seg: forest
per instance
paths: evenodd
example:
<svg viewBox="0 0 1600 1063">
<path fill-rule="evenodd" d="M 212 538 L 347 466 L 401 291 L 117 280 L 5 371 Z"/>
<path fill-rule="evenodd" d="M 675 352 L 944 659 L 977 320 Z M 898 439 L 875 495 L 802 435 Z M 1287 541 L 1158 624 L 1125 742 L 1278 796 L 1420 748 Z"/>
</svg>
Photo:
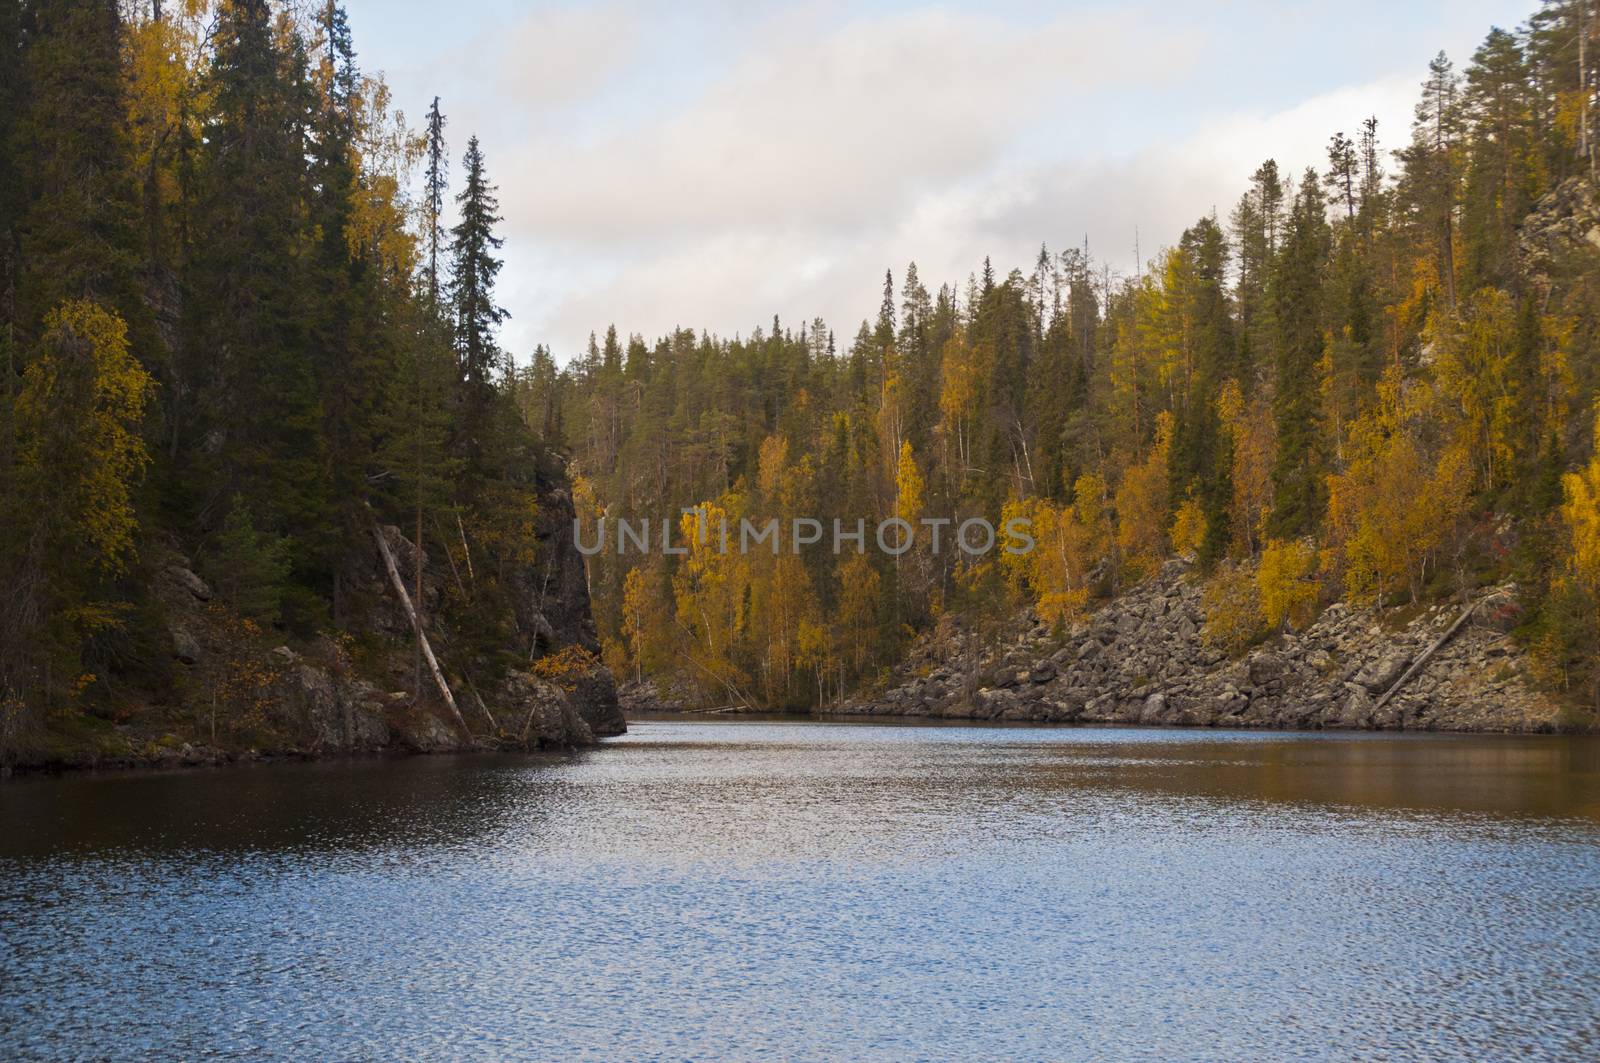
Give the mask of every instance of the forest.
<svg viewBox="0 0 1600 1063">
<path fill-rule="evenodd" d="M 1325 160 L 1299 174 L 1264 160 L 1226 216 L 1205 215 L 1130 276 L 1075 246 L 1002 273 L 987 259 L 965 279 L 924 280 L 913 261 L 862 300 L 877 312 L 842 336 L 823 321 L 779 322 L 730 339 L 685 328 L 652 340 L 608 329 L 565 369 L 542 347 L 515 373 L 514 394 L 528 424 L 571 451 L 581 518 L 590 526 L 699 506 L 719 519 L 968 519 L 1030 518 L 1040 547 L 1023 558 L 932 551 L 927 528 L 906 556 L 812 548 L 735 556 L 698 548 L 685 557 L 600 554 L 588 560 L 607 661 L 620 678 L 653 679 L 682 704 L 815 707 L 874 687 L 917 635 L 948 613 L 978 624 L 1027 608 L 1062 630 L 1175 555 L 1193 558 L 1207 582 L 1207 639 L 1234 652 L 1300 624 L 1335 599 L 1405 608 L 1514 578 L 1523 596 L 1522 637 L 1547 688 L 1593 705 L 1600 635 L 1600 462 L 1593 456 L 1600 349 L 1600 216 L 1595 197 L 1595 34 L 1586 4 L 1546 3 L 1518 31 L 1492 30 L 1460 71 L 1442 52 L 1425 69 L 1411 129 L 1387 130 L 1362 114 L 1329 136 Z"/>
<path fill-rule="evenodd" d="M 120 722 L 146 711 L 209 701 L 214 738 L 218 699 L 243 714 L 264 686 L 250 649 L 331 634 L 369 643 L 372 595 L 355 576 L 369 565 L 376 521 L 400 526 L 468 575 L 451 581 L 429 628 L 453 633 L 457 672 L 471 663 L 486 680 L 510 653 L 511 580 L 535 553 L 536 472 L 547 451 L 508 398 L 509 353 L 497 346 L 498 203 L 480 143 L 468 135 L 455 177 L 438 100 L 414 130 L 379 77 L 362 73 L 342 4 L 270 5 L 263 0 L 120 4 L 106 0 L 2 0 L 0 25 L 0 584 L 0 763 L 75 725 Z M 176 557 L 192 564 L 217 592 L 212 625 L 240 646 L 235 665 L 201 685 L 174 664 L 171 633 L 154 585 Z"/>
<path fill-rule="evenodd" d="M 855 334 L 779 319 L 732 339 L 686 328 L 653 339 L 608 328 L 564 366 L 546 346 L 520 356 L 499 346 L 500 214 L 484 146 L 450 132 L 440 99 L 409 121 L 380 76 L 362 71 L 341 3 L 0 0 L 0 583 L 0 756 L 36 744 L 51 730 L 192 701 L 154 585 L 180 556 L 218 590 L 219 623 L 248 644 L 369 639 L 371 538 L 378 523 L 399 526 L 449 578 L 429 627 L 456 648 L 446 670 L 490 676 L 511 657 L 515 575 L 538 557 L 536 476 L 568 457 L 579 523 L 677 514 L 686 506 L 737 519 L 1031 521 L 1037 550 L 970 558 L 919 539 L 910 551 L 591 556 L 587 568 L 605 660 L 619 678 L 653 679 L 682 702 L 805 709 L 875 688 L 915 638 L 947 615 L 989 625 L 1027 609 L 1063 631 L 1173 557 L 1192 558 L 1206 584 L 1206 637 L 1233 653 L 1301 624 L 1336 599 L 1402 608 L 1514 578 L 1524 599 L 1519 633 L 1548 688 L 1581 703 L 1600 698 L 1600 460 L 1594 452 L 1600 361 L 1600 203 L 1595 196 L 1595 27 L 1587 4 L 1546 3 L 1517 31 L 1492 30 L 1460 71 L 1442 54 L 1427 66 L 1412 128 L 1390 131 L 1357 114 L 1303 174 L 1263 161 L 1226 217 L 1205 215 L 1129 276 L 1075 245 L 1003 273 L 986 259 L 967 277 L 925 282 L 914 265 L 888 270 Z"/>
</svg>

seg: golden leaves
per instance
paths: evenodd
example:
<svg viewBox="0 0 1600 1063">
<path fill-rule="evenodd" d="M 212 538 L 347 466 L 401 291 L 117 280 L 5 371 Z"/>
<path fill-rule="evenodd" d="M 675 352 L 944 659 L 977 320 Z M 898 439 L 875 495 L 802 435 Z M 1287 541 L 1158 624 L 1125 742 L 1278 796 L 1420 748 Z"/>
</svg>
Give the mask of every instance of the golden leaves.
<svg viewBox="0 0 1600 1063">
<path fill-rule="evenodd" d="M 25 497 L 33 499 L 34 511 L 64 543 L 81 542 L 88 546 L 86 562 L 106 573 L 121 573 L 132 550 L 137 524 L 131 493 L 133 483 L 150 459 L 138 431 L 154 384 L 149 375 L 129 351 L 126 326 L 119 317 L 84 299 L 63 304 L 46 317 L 40 355 L 26 368 L 15 405 Z"/>
</svg>

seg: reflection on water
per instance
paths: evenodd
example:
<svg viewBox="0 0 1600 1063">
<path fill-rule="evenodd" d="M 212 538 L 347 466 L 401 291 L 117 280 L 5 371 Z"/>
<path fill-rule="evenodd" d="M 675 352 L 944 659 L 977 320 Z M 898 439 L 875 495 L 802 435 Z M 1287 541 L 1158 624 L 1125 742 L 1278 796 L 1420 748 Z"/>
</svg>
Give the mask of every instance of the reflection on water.
<svg viewBox="0 0 1600 1063">
<path fill-rule="evenodd" d="M 591 752 L 570 757 L 444 757 L 13 781 L 0 794 L 0 1057 L 32 1058 L 223 1054 L 289 1058 L 778 1056 L 784 1058 L 1596 1058 L 1600 1047 L 1600 748 L 1596 740 L 656 721 Z"/>
</svg>

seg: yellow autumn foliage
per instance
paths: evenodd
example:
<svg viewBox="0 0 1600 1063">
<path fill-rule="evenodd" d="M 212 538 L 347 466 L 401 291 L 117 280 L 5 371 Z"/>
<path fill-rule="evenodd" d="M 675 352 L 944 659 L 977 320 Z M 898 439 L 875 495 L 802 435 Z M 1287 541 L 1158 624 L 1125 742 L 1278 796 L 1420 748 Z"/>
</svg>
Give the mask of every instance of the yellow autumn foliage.
<svg viewBox="0 0 1600 1063">
<path fill-rule="evenodd" d="M 1270 629 L 1278 629 L 1287 624 L 1298 628 L 1308 624 L 1320 593 L 1317 579 L 1318 555 L 1311 543 L 1299 540 L 1270 540 L 1263 551 L 1257 573 L 1261 618 Z"/>
<path fill-rule="evenodd" d="M 150 376 L 129 351 L 126 326 L 120 317 L 85 299 L 66 303 L 46 316 L 40 355 L 27 366 L 15 406 L 23 500 L 41 531 L 92 567 L 111 575 L 124 571 L 133 548 L 137 522 L 132 496 L 134 482 L 150 460 L 139 431 L 154 385 Z"/>
<path fill-rule="evenodd" d="M 1002 510 L 1002 525 L 1019 518 L 1029 521 L 1035 548 L 1023 554 L 1001 553 L 1001 563 L 1014 589 L 1032 594 L 1035 611 L 1048 623 L 1071 623 L 1081 617 L 1089 601 L 1088 574 L 1104 555 L 1110 534 L 1105 521 L 1105 483 L 1098 475 L 1084 474 L 1075 483 L 1075 499 L 1070 505 L 1058 506 L 1044 498 L 1010 502 Z"/>
<path fill-rule="evenodd" d="M 1116 493 L 1116 507 L 1118 519 L 1117 542 L 1130 573 L 1139 580 L 1153 573 L 1167 550 L 1166 519 L 1168 503 L 1169 456 L 1175 421 L 1171 413 L 1164 411 L 1157 416 L 1155 441 L 1145 459 L 1127 469 Z"/>
<path fill-rule="evenodd" d="M 1245 566 L 1224 563 L 1205 584 L 1202 599 L 1203 621 L 1200 635 L 1206 644 L 1231 656 L 1238 656 L 1249 646 L 1262 627 L 1261 596 L 1256 579 Z"/>
</svg>

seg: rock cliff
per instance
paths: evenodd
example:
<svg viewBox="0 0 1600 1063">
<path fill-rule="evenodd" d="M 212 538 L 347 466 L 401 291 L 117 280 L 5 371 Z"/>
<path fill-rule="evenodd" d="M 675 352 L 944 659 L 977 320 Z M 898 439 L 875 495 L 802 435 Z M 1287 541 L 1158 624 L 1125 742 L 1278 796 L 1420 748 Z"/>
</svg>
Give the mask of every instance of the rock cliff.
<svg viewBox="0 0 1600 1063">
<path fill-rule="evenodd" d="M 1202 641 L 1201 589 L 1184 562 L 1173 561 L 1154 579 L 1111 602 L 1063 639 L 1053 638 L 1047 626 L 1025 617 L 1000 639 L 981 637 L 950 617 L 917 643 L 886 691 L 833 708 L 830 712 L 995 720 L 1235 727 L 1408 729 L 1463 731 L 1548 731 L 1564 725 L 1558 704 L 1528 685 L 1526 663 L 1507 631 L 1516 617 L 1512 587 L 1484 594 L 1469 620 L 1380 707 L 1382 696 L 1456 623 L 1464 609 L 1456 603 L 1433 606 L 1401 624 L 1370 609 L 1334 604 L 1303 632 L 1282 635 L 1234 660 Z"/>
<path fill-rule="evenodd" d="M 445 561 L 424 557 L 422 595 L 427 634 L 456 704 L 453 713 L 426 671 L 418 684 L 413 627 L 375 539 L 357 563 L 349 594 L 362 608 L 347 634 L 290 645 L 236 613 L 176 550 L 156 559 L 152 595 L 170 635 L 169 703 L 136 707 L 122 721 L 92 733 L 64 736 L 21 767 L 111 766 L 201 764 L 262 757 L 572 747 L 626 731 L 613 679 L 601 663 L 582 558 L 572 540 L 572 503 L 560 459 L 547 454 L 537 473 L 536 555 L 533 564 L 511 576 L 511 656 L 521 662 L 509 668 L 491 668 L 456 642 L 448 622 L 438 624 L 445 580 L 453 578 Z M 417 552 L 395 526 L 379 526 L 378 531 L 411 592 Z"/>
</svg>

